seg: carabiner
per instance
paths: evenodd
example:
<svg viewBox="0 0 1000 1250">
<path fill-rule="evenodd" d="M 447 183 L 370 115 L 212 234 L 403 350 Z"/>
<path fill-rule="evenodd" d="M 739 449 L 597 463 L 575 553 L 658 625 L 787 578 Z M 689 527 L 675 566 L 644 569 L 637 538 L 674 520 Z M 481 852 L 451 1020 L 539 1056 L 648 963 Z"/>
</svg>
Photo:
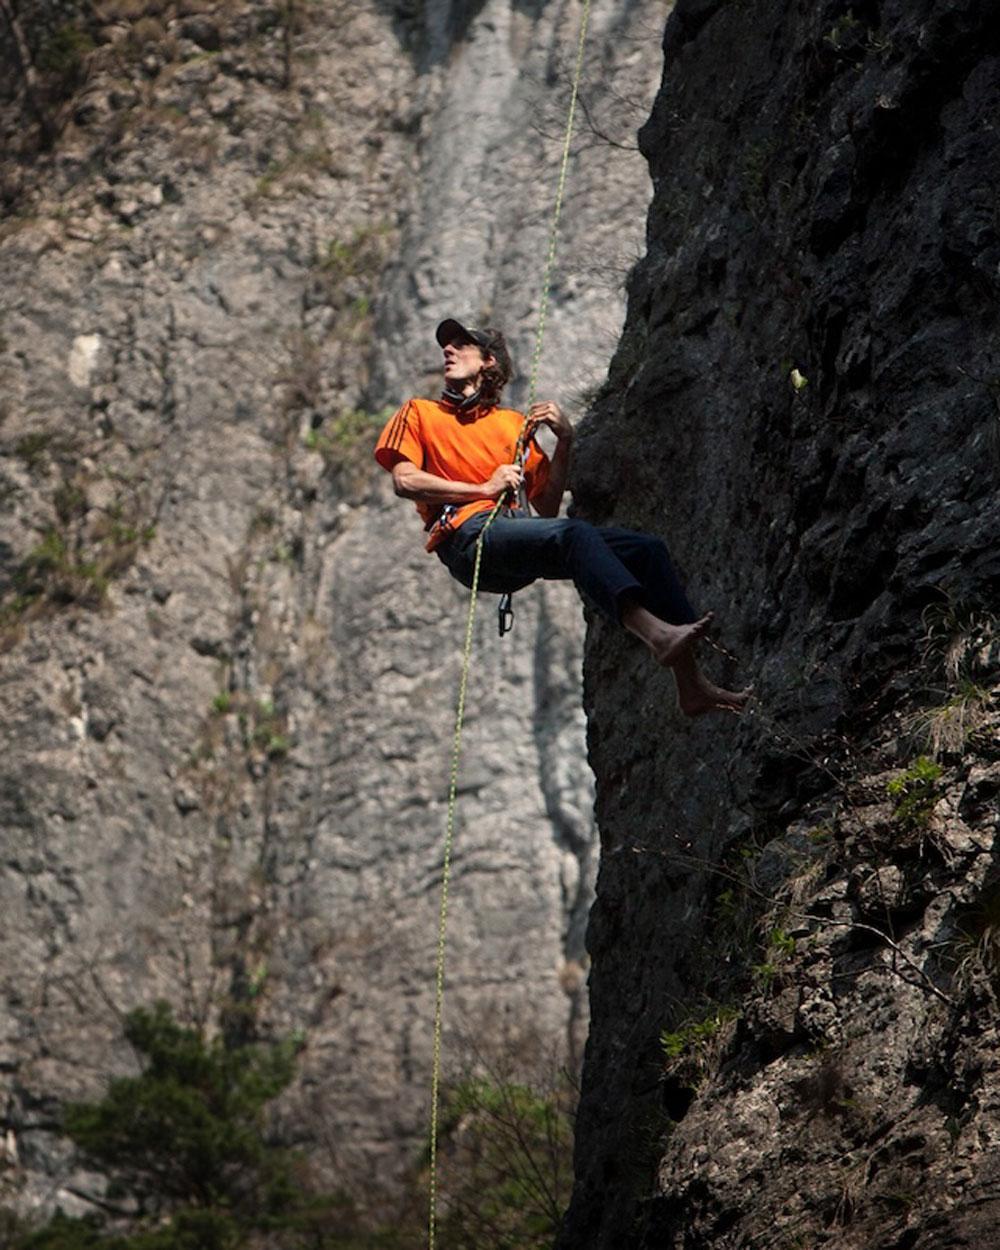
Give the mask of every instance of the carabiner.
<svg viewBox="0 0 1000 1250">
<path fill-rule="evenodd" d="M 498 631 L 501 638 L 514 627 L 514 613 L 511 593 L 505 593 L 501 598 L 498 605 Z"/>
</svg>

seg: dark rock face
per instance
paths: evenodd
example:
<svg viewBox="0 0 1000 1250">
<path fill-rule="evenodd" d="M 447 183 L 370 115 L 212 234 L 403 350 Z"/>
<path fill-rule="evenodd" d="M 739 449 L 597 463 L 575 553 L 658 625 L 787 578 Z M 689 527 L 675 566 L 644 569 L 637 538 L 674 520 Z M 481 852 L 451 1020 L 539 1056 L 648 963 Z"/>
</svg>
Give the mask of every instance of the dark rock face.
<svg viewBox="0 0 1000 1250">
<path fill-rule="evenodd" d="M 987 5 L 927 0 L 818 5 L 681 0 L 666 29 L 666 79 L 642 139 L 655 184 L 645 257 L 632 276 L 628 322 L 606 386 L 580 441 L 574 493 L 579 514 L 665 535 L 699 604 L 717 610 L 721 641 L 740 658 L 708 665 L 727 682 L 754 681 L 756 702 L 743 720 L 679 721 L 668 676 L 655 673 L 635 646 L 595 621 L 587 644 L 586 695 L 604 853 L 589 933 L 592 1020 L 577 1141 L 578 1184 L 563 1247 L 946 1247 L 996 1244 L 990 1164 L 995 983 L 982 950 L 963 968 L 962 944 L 990 937 L 997 826 L 995 739 L 997 545 L 999 216 L 1000 144 L 994 117 L 1000 82 L 1000 27 Z M 948 736 L 965 688 L 977 723 Z M 917 781 L 915 760 L 936 755 L 941 775 Z M 666 1029 L 682 1052 L 680 1076 L 659 1038 Z"/>
</svg>

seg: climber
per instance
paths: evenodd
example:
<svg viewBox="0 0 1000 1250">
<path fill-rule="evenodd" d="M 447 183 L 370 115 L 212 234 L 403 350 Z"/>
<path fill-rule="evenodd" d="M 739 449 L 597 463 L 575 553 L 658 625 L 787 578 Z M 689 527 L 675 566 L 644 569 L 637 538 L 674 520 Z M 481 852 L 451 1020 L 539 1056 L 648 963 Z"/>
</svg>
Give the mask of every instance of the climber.
<svg viewBox="0 0 1000 1250">
<path fill-rule="evenodd" d="M 662 541 L 625 529 L 593 526 L 579 519 L 557 519 L 567 480 L 574 430 L 567 417 L 554 402 L 535 402 L 530 409 L 523 463 L 512 463 L 524 419 L 521 413 L 500 406 L 500 395 L 513 370 L 503 334 L 495 329 L 469 329 L 450 318 L 437 326 L 436 339 L 443 351 L 444 390 L 439 400 L 409 399 L 389 420 L 376 443 L 375 460 L 392 475 L 396 495 L 413 500 L 428 532 L 427 550 L 435 552 L 456 579 L 470 588 L 475 561 L 476 540 L 497 500 L 506 501 L 485 535 L 479 581 L 482 591 L 499 594 L 519 590 L 537 579 L 572 579 L 598 610 L 640 639 L 658 663 L 674 672 L 680 709 L 690 717 L 714 710 L 741 712 L 751 692 L 723 690 L 708 680 L 695 661 L 694 646 L 710 627 L 712 613 L 699 618 L 689 603 Z M 551 459 L 538 447 L 533 434 L 543 424 L 557 437 Z M 524 506 L 517 507 L 516 494 L 524 490 Z"/>
</svg>

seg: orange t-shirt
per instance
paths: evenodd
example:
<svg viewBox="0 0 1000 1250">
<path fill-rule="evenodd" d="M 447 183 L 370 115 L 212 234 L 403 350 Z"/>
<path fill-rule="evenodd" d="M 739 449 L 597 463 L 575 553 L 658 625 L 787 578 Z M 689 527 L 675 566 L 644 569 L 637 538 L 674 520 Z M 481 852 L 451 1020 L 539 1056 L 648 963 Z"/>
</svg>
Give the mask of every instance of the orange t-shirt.
<svg viewBox="0 0 1000 1250">
<path fill-rule="evenodd" d="M 408 460 L 418 468 L 447 480 L 471 483 L 486 482 L 500 465 L 512 463 L 524 419 L 520 412 L 494 407 L 461 412 L 451 405 L 427 399 L 408 399 L 384 427 L 374 451 L 378 465 L 389 471 L 402 460 Z M 492 509 L 494 501 L 486 498 L 458 505 L 442 505 L 417 502 L 416 507 L 429 533 L 426 550 L 432 551 L 444 537 L 475 514 Z M 524 472 L 528 500 L 536 497 L 548 481 L 549 459 L 531 440 Z"/>
</svg>

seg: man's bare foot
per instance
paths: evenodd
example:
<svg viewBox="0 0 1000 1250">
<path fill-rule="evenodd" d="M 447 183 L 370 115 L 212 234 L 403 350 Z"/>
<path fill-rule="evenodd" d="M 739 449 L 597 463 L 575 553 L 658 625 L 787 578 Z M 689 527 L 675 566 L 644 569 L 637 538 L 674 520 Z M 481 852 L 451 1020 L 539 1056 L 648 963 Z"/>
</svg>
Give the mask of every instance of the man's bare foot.
<svg viewBox="0 0 1000 1250">
<path fill-rule="evenodd" d="M 750 686 L 739 692 L 726 690 L 715 685 L 699 673 L 697 679 L 691 682 L 678 683 L 678 706 L 685 715 L 692 717 L 715 711 L 730 712 L 738 715 L 743 711 L 754 690 Z"/>
<path fill-rule="evenodd" d="M 708 613 L 698 621 L 683 625 L 673 625 L 661 622 L 656 634 L 646 642 L 654 658 L 660 665 L 670 668 L 674 667 L 698 640 L 705 635 L 713 619 L 713 613 Z"/>
</svg>

